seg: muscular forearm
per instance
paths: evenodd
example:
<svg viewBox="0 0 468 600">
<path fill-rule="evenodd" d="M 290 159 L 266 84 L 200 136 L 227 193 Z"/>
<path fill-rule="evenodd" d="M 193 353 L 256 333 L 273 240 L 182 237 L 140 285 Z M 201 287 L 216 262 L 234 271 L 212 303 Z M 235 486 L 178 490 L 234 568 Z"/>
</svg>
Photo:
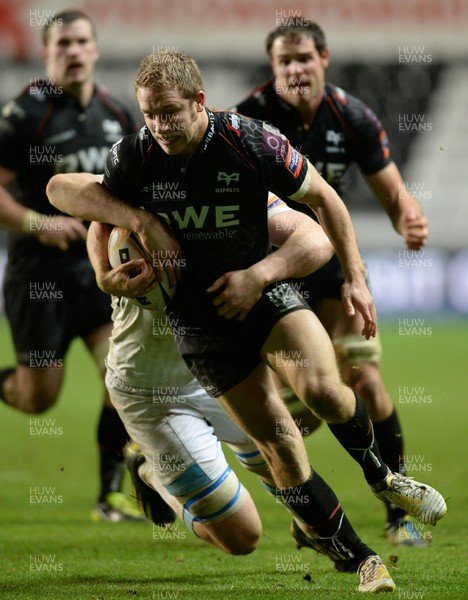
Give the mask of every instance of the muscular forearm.
<svg viewBox="0 0 468 600">
<path fill-rule="evenodd" d="M 250 267 L 252 274 L 262 282 L 264 287 L 276 282 L 286 279 L 303 277 L 317 270 L 329 261 L 333 254 L 333 248 L 322 230 L 318 231 L 294 231 L 281 246 L 262 260 Z"/>
<path fill-rule="evenodd" d="M 51 203 L 59 209 L 82 219 L 115 225 L 136 232 L 149 255 L 161 250 L 165 250 L 177 253 L 181 248 L 167 228 L 157 217 L 148 212 L 123 202 L 100 183 L 100 176 L 82 173 L 56 175 L 52 178 L 47 187 L 47 194 Z M 180 269 L 167 266 L 166 271 L 172 284 L 180 278 Z"/>
<path fill-rule="evenodd" d="M 394 228 L 404 239 L 409 249 L 418 250 L 424 246 L 429 235 L 428 222 L 424 216 L 422 208 L 419 202 L 409 191 L 406 187 L 399 171 L 394 163 L 390 163 L 382 170 L 367 177 L 368 181 L 382 206 L 386 212 Z"/>
<path fill-rule="evenodd" d="M 272 216 L 268 222 L 270 242 L 279 249 L 274 254 L 266 258 L 268 269 L 272 268 L 271 275 L 277 281 L 287 278 L 294 278 L 306 276 L 320 268 L 330 260 L 334 252 L 332 244 L 321 226 L 308 215 L 294 210 L 288 210 Z"/>
<path fill-rule="evenodd" d="M 144 211 L 131 206 L 122 201 L 100 184 L 101 176 L 81 173 L 61 174 L 52 177 L 47 186 L 47 193 L 50 203 L 63 212 L 85 220 L 109 223 L 130 229 L 135 231 L 140 225 L 140 219 L 144 217 Z"/>
<path fill-rule="evenodd" d="M 112 229 L 111 225 L 94 222 L 89 226 L 87 241 L 87 248 L 90 261 L 96 274 L 96 279 L 99 286 L 103 276 L 110 270 L 107 249 L 107 245 L 109 236 Z"/>
</svg>

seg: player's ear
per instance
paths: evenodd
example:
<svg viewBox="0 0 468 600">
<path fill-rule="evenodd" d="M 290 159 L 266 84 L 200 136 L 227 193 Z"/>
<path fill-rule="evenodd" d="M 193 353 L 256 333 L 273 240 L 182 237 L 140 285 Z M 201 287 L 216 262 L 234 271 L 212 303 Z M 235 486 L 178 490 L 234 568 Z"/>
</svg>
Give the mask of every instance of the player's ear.
<svg viewBox="0 0 468 600">
<path fill-rule="evenodd" d="M 320 52 L 320 55 L 321 63 L 324 69 L 326 69 L 329 65 L 330 53 L 327 47 Z"/>
<path fill-rule="evenodd" d="M 201 89 L 195 97 L 194 101 L 196 105 L 196 108 L 197 112 L 201 112 L 204 110 L 205 104 L 205 92 Z"/>
</svg>

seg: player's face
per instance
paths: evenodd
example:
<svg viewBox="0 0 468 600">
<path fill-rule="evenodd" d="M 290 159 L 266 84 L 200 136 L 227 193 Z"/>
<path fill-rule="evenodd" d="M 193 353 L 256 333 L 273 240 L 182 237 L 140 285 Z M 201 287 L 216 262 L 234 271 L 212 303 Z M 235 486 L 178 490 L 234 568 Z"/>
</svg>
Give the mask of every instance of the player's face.
<svg viewBox="0 0 468 600">
<path fill-rule="evenodd" d="M 165 152 L 170 155 L 176 155 L 180 154 L 187 157 L 191 156 L 197 149 L 203 137 L 206 127 L 206 121 L 200 116 L 206 114 L 204 110 L 204 103 L 205 97 L 204 92 L 200 90 L 194 102 L 181 97 L 178 91 L 172 88 L 153 89 L 147 88 L 138 88 L 136 96 L 146 124 L 151 133 L 156 141 Z"/>
<path fill-rule="evenodd" d="M 308 36 L 302 36 L 297 39 L 290 39 L 283 36 L 275 39 L 271 49 L 271 66 L 276 79 L 277 93 L 287 102 L 295 107 L 299 107 L 304 104 L 310 104 L 322 97 L 325 78 L 325 70 L 328 66 L 329 54 L 327 49 L 319 53 L 316 48 L 314 40 Z"/>
<path fill-rule="evenodd" d="M 43 51 L 43 59 L 46 64 L 47 75 L 57 84 L 68 90 L 72 90 L 92 81 L 95 64 L 99 57 L 96 41 L 94 37 L 91 24 L 86 19 L 80 19 L 67 24 L 56 24 L 50 28 L 48 44 Z"/>
</svg>

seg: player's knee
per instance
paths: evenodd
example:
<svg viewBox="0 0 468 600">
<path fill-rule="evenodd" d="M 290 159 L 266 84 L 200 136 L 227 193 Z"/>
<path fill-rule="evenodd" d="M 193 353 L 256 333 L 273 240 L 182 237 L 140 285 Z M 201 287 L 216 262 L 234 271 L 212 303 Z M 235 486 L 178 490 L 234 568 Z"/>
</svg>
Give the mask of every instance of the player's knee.
<svg viewBox="0 0 468 600">
<path fill-rule="evenodd" d="M 220 524 L 222 529 L 221 538 L 221 545 L 227 554 L 238 555 L 246 555 L 251 553 L 257 548 L 261 538 L 262 528 L 261 522 L 253 500 L 248 493 L 246 493 L 241 507 L 230 517 Z"/>
<path fill-rule="evenodd" d="M 31 382 L 23 382 L 19 386 L 18 379 L 14 379 L 4 386 L 8 401 L 22 411 L 31 414 L 40 414 L 46 411 L 55 404 L 58 394 L 45 387 L 36 385 Z"/>
<path fill-rule="evenodd" d="M 21 365 L 18 365 L 14 374 L 5 381 L 3 388 L 4 393 L 7 402 L 23 412 L 34 414 L 39 414 L 44 412 L 54 405 L 58 397 L 61 386 L 63 371 L 62 369 L 35 369 Z"/>
<path fill-rule="evenodd" d="M 282 387 L 278 391 L 290 414 L 303 437 L 310 435 L 314 431 L 321 425 L 322 420 L 315 415 L 296 395 L 291 387 Z"/>
<path fill-rule="evenodd" d="M 250 554 L 256 550 L 260 541 L 261 535 L 261 527 L 254 529 L 251 527 L 243 527 L 241 526 L 236 529 L 236 533 L 234 535 L 230 534 L 228 543 L 225 547 L 226 552 L 229 554 L 238 556 Z"/>
<path fill-rule="evenodd" d="M 344 391 L 344 387 L 339 380 L 324 378 L 318 378 L 308 384 L 304 394 L 304 402 L 313 413 L 320 419 L 327 421 L 346 416 L 349 411 L 348 403 Z"/>
</svg>

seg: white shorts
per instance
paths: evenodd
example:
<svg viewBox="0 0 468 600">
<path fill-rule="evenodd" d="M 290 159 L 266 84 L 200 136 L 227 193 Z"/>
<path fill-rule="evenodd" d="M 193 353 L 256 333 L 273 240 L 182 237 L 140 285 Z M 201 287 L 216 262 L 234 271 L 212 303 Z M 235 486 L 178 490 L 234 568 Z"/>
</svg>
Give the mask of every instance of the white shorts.
<svg viewBox="0 0 468 600">
<path fill-rule="evenodd" d="M 191 498 L 197 490 L 204 488 L 219 479 L 229 469 L 220 442 L 225 442 L 231 447 L 242 464 L 251 471 L 261 474 L 265 472 L 266 463 L 250 437 L 232 422 L 216 401 L 205 392 L 195 380 L 186 387 L 149 390 L 130 386 L 120 379 L 108 368 L 106 376 L 106 383 L 112 402 L 117 410 L 131 438 L 139 445 L 151 467 L 152 473 L 172 496 Z"/>
</svg>

